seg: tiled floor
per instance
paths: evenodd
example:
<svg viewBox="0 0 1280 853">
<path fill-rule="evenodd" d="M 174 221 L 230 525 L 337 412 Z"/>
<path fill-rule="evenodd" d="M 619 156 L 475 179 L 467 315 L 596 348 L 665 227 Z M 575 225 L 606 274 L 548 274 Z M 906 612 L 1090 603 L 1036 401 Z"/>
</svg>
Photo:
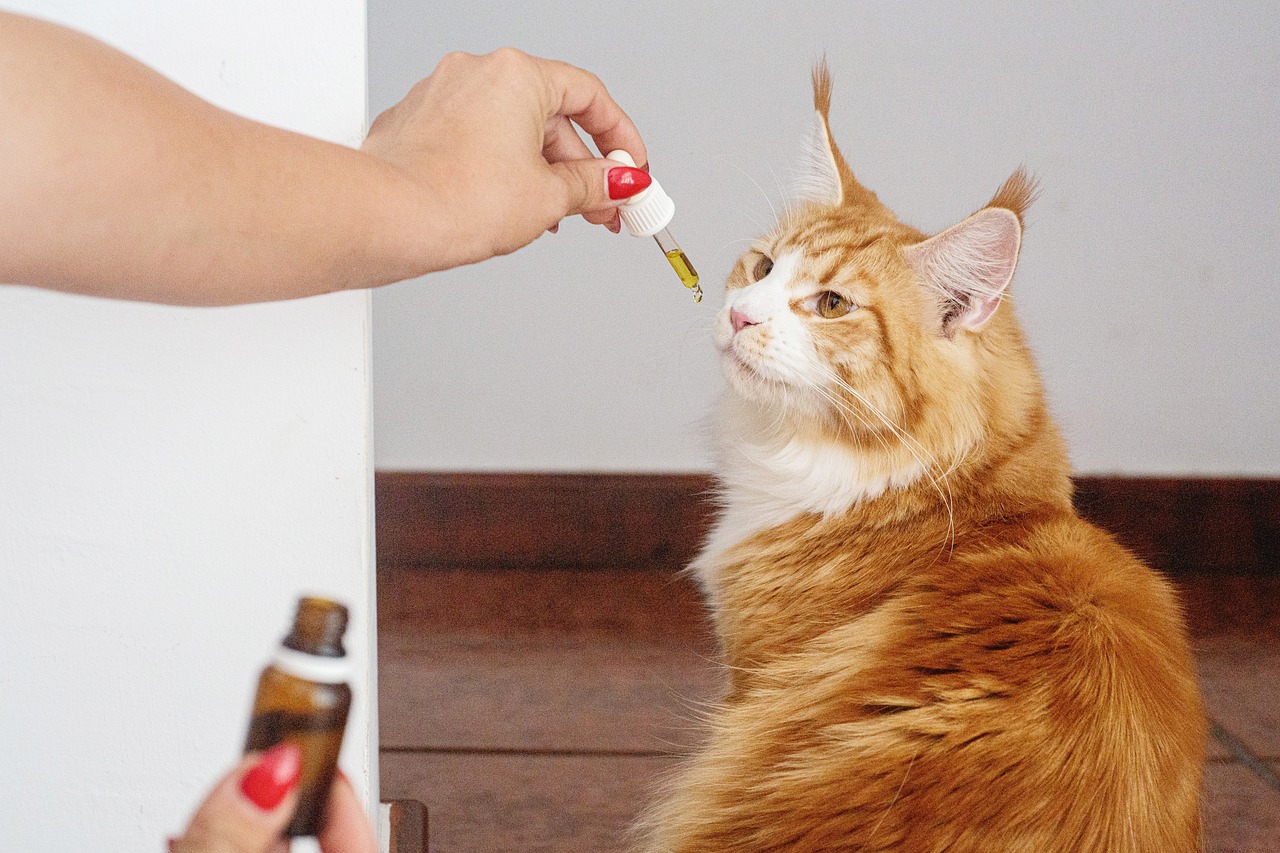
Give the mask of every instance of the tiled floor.
<svg viewBox="0 0 1280 853">
<path fill-rule="evenodd" d="M 385 567 L 379 573 L 382 798 L 416 798 L 429 806 L 431 853 L 502 853 L 506 851 L 617 851 L 625 848 L 625 829 L 642 806 L 648 788 L 695 739 L 699 703 L 716 695 L 719 683 L 712 638 L 695 590 L 681 577 L 661 571 L 416 571 Z M 1206 781 L 1206 850 L 1215 853 L 1280 851 L 1280 579 L 1216 576 L 1181 578 L 1207 702 L 1222 737 L 1213 741 Z"/>
</svg>

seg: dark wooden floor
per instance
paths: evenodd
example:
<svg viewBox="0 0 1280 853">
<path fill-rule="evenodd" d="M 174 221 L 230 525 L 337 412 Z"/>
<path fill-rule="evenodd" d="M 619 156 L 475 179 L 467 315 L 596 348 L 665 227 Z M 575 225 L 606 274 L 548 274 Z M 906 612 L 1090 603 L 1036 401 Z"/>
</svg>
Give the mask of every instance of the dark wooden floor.
<svg viewBox="0 0 1280 853">
<path fill-rule="evenodd" d="M 432 853 L 524 851 L 616 851 L 624 848 L 626 826 L 644 804 L 646 790 L 694 740 L 700 704 L 719 691 L 713 643 L 700 601 L 688 581 L 667 571 L 465 569 L 425 571 L 384 566 L 379 573 L 382 798 L 413 798 L 428 804 Z M 1280 576 L 1180 575 L 1189 613 L 1203 688 L 1216 726 L 1206 784 L 1206 850 L 1221 853 L 1280 851 Z"/>
</svg>

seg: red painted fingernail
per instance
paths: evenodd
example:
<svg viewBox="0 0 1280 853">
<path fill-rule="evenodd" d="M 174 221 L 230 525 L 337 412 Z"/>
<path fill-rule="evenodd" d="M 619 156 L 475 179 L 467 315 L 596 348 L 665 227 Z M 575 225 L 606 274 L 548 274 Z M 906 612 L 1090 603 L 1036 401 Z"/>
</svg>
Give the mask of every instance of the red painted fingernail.
<svg viewBox="0 0 1280 853">
<path fill-rule="evenodd" d="M 629 198 L 641 192 L 651 184 L 652 180 L 648 174 L 637 168 L 620 166 L 610 169 L 607 174 L 608 192 L 610 199 L 616 200 Z"/>
<path fill-rule="evenodd" d="M 619 216 L 614 218 L 604 226 L 614 234 L 619 234 L 621 230 L 621 222 Z"/>
<path fill-rule="evenodd" d="M 175 853 L 177 846 L 178 838 L 167 838 L 167 848 L 170 853 Z"/>
<path fill-rule="evenodd" d="M 554 234 L 558 233 L 560 226 L 558 222 L 547 229 L 549 233 Z"/>
<path fill-rule="evenodd" d="M 301 773 L 300 749 L 293 743 L 281 743 L 262 754 L 258 761 L 247 771 L 240 785 L 241 792 L 262 811 L 270 811 L 276 808 L 285 797 L 298 783 Z"/>
</svg>

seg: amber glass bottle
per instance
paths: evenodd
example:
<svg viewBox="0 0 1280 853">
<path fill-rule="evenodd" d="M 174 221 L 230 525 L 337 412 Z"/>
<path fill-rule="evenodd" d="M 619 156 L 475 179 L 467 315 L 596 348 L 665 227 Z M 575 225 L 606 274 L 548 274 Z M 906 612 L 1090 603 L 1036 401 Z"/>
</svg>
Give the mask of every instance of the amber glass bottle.
<svg viewBox="0 0 1280 853">
<path fill-rule="evenodd" d="M 328 795 L 336 767 L 352 694 L 347 682 L 351 670 L 341 641 L 349 618 L 345 605 L 315 596 L 300 598 L 294 624 L 259 679 L 245 751 L 262 751 L 284 741 L 295 743 L 301 751 L 302 767 L 297 808 L 285 834 L 292 837 L 317 835 L 323 826 Z"/>
</svg>

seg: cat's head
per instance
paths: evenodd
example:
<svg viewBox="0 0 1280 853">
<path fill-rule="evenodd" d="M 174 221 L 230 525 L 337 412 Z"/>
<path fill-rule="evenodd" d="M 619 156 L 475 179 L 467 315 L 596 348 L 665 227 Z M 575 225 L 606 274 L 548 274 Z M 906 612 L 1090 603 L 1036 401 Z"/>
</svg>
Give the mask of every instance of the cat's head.
<svg viewBox="0 0 1280 853">
<path fill-rule="evenodd" d="M 1020 251 L 1023 213 L 1035 190 L 1024 171 L 1015 172 L 986 207 L 931 238 L 901 221 L 859 182 L 829 135 L 830 78 L 824 62 L 814 72 L 815 125 L 805 162 L 801 197 L 772 232 L 760 237 L 736 264 L 727 281 L 725 304 L 715 323 L 715 339 L 729 384 L 742 405 L 759 413 L 756 429 L 773 429 L 789 441 L 796 432 L 811 440 L 889 453 L 887 474 L 924 454 L 947 466 L 988 438 L 993 388 L 1038 394 L 1038 383 L 1007 306 L 1002 308 Z"/>
</svg>

